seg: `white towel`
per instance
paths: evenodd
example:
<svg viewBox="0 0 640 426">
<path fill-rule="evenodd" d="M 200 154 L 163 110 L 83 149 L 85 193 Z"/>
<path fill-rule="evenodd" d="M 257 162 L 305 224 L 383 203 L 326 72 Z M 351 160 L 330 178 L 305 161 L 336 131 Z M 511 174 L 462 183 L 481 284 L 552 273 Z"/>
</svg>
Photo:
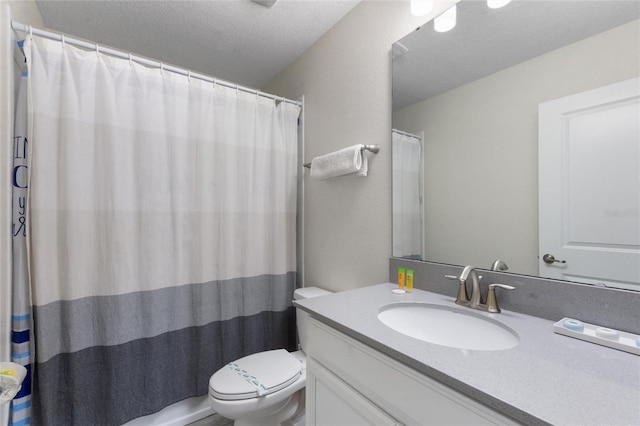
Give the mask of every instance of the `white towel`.
<svg viewBox="0 0 640 426">
<path fill-rule="evenodd" d="M 21 385 L 26 375 L 27 371 L 24 366 L 11 362 L 0 362 L 0 404 L 4 404 L 14 398 L 21 388 Z"/>
<path fill-rule="evenodd" d="M 328 154 L 314 158 L 311 163 L 310 177 L 319 180 L 327 179 L 339 176 L 367 176 L 368 166 L 367 157 L 363 155 L 364 145 L 359 144 Z"/>
</svg>

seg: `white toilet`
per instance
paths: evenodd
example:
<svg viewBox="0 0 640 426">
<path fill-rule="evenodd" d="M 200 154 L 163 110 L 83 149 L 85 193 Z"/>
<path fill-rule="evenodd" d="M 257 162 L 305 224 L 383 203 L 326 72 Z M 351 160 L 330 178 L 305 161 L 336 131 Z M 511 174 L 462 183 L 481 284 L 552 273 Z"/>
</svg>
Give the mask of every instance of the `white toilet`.
<svg viewBox="0 0 640 426">
<path fill-rule="evenodd" d="M 297 328 L 301 350 L 291 353 L 283 349 L 279 349 L 252 354 L 228 364 L 213 374 L 209 382 L 209 403 L 213 410 L 222 416 L 234 420 L 234 426 L 275 426 L 293 418 L 304 406 L 304 391 L 306 376 L 306 356 L 304 352 L 306 341 L 306 331 L 308 314 L 296 308 Z M 293 299 L 298 300 L 330 294 L 330 292 L 314 287 L 310 287 L 295 290 Z"/>
</svg>

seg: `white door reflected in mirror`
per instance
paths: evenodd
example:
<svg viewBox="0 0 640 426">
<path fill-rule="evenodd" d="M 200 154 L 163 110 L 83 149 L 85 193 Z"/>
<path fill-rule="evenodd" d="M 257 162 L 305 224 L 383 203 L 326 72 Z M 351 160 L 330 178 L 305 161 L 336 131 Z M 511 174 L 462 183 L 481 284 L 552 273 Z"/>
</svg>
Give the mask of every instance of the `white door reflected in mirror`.
<svg viewBox="0 0 640 426">
<path fill-rule="evenodd" d="M 539 221 L 540 275 L 555 278 L 617 288 L 636 289 L 640 280 L 640 164 L 640 77 L 539 104 Z M 553 253 L 553 260 L 549 262 L 545 253 Z"/>
</svg>

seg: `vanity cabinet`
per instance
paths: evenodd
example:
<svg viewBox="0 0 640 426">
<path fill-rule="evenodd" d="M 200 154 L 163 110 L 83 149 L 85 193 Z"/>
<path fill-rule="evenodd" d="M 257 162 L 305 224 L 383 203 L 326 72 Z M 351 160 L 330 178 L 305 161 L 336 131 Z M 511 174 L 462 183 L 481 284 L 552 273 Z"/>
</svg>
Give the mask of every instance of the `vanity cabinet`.
<svg viewBox="0 0 640 426">
<path fill-rule="evenodd" d="M 341 379 L 313 359 L 309 359 L 307 366 L 307 396 L 311 395 L 312 404 L 306 407 L 306 422 L 312 425 L 343 425 L 356 426 L 377 425 L 392 426 L 401 425 L 396 420 L 367 399 Z M 313 421 L 309 421 L 311 417 Z"/>
<path fill-rule="evenodd" d="M 437 382 L 378 351 L 311 317 L 308 326 L 306 412 L 306 422 L 311 426 L 360 425 L 512 425 L 516 422 L 452 389 Z"/>
</svg>

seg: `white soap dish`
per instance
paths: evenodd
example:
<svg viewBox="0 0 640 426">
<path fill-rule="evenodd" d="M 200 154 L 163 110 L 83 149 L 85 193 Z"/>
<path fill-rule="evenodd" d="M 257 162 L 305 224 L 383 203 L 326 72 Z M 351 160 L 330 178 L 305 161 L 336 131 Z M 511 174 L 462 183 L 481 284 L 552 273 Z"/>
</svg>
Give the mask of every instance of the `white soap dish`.
<svg viewBox="0 0 640 426">
<path fill-rule="evenodd" d="M 640 355 L 640 335 L 617 330 L 582 322 L 578 320 L 570 318 L 564 318 L 553 325 L 555 333 L 572 337 L 593 343 L 605 346 L 638 355 Z"/>
</svg>

